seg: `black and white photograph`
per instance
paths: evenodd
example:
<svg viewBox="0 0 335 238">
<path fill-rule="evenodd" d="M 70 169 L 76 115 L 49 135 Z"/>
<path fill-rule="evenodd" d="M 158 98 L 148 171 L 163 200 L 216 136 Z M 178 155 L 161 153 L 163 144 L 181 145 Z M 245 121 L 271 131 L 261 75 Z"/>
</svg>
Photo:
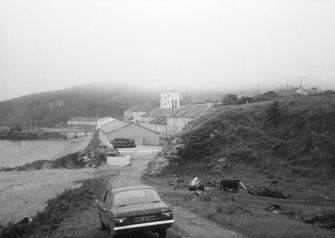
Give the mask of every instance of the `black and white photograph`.
<svg viewBox="0 0 335 238">
<path fill-rule="evenodd" d="M 335 0 L 11 0 L 0 0 L 0 238 L 273 238 L 335 238 Z"/>
</svg>

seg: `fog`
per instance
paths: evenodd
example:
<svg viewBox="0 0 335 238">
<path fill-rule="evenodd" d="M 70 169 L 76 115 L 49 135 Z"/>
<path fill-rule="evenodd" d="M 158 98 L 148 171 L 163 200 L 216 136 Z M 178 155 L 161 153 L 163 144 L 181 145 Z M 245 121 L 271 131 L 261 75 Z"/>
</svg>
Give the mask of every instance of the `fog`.
<svg viewBox="0 0 335 238">
<path fill-rule="evenodd" d="M 31 93 L 54 90 L 77 85 L 104 81 L 109 82 L 122 83 L 160 90 L 210 89 L 235 90 L 292 86 L 296 87 L 301 83 L 297 77 L 303 76 L 304 87 L 335 88 L 335 1 L 327 0 L 164 0 L 121 0 L 117 1 L 103 0 L 90 1 L 86 0 L 0 0 L 0 101 Z"/>
</svg>

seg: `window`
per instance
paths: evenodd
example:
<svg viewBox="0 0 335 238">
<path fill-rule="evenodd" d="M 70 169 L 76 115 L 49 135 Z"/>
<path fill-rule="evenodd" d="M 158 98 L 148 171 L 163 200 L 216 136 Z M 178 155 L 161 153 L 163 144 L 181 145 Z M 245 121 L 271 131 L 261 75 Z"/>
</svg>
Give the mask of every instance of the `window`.
<svg viewBox="0 0 335 238">
<path fill-rule="evenodd" d="M 146 202 L 155 201 L 159 201 L 161 200 L 159 196 L 154 189 L 137 189 L 136 190 L 132 190 L 120 192 L 115 194 L 115 204 L 118 205 L 122 205 L 134 203 Z"/>
<path fill-rule="evenodd" d="M 113 196 L 108 196 L 108 199 L 107 204 L 110 206 L 112 206 L 113 202 Z"/>
</svg>

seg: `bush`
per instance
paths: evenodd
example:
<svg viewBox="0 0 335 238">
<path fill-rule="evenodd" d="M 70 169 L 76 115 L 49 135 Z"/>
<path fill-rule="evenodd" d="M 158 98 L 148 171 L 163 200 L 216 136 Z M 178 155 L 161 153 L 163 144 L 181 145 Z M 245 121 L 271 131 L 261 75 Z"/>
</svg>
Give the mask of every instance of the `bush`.
<svg viewBox="0 0 335 238">
<path fill-rule="evenodd" d="M 271 125 L 277 125 L 282 122 L 283 122 L 284 117 L 284 113 L 281 109 L 279 103 L 279 101 L 274 101 L 273 103 L 268 106 L 265 110 L 265 120 Z"/>
</svg>

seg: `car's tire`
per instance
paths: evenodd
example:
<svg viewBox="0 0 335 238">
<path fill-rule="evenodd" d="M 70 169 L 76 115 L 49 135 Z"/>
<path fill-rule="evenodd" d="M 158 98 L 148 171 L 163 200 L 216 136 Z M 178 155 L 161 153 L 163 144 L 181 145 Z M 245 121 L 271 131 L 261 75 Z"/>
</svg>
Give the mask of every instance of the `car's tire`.
<svg viewBox="0 0 335 238">
<path fill-rule="evenodd" d="M 168 230 L 164 229 L 162 230 L 161 230 L 157 233 L 159 233 L 159 238 L 166 238 L 167 232 L 167 231 Z"/>
<path fill-rule="evenodd" d="M 107 229 L 106 225 L 102 222 L 102 220 L 99 213 L 99 218 L 101 225 L 101 230 L 106 230 Z"/>
</svg>

